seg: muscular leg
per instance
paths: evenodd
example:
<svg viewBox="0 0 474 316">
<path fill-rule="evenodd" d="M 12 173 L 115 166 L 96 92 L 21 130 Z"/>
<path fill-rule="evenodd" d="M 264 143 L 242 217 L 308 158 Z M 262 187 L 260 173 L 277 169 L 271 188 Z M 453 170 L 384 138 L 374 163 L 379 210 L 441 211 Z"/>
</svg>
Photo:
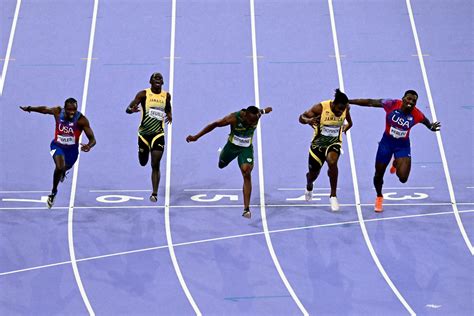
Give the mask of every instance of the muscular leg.
<svg viewBox="0 0 474 316">
<path fill-rule="evenodd" d="M 383 183 L 383 179 L 385 171 L 388 165 L 389 164 L 384 163 L 376 162 L 375 167 L 375 174 L 373 180 L 374 186 L 376 190 L 377 196 L 378 197 L 383 197 L 382 191 Z"/>
<path fill-rule="evenodd" d="M 151 153 L 151 159 L 152 175 L 151 177 L 153 190 L 152 195 L 157 195 L 158 188 L 160 179 L 160 164 L 163 153 L 163 151 L 159 150 L 152 150 Z"/>
<path fill-rule="evenodd" d="M 339 156 L 339 153 L 332 151 L 330 151 L 327 156 L 326 159 L 328 166 L 328 176 L 330 180 L 330 182 L 331 192 L 330 197 L 335 197 L 336 195 L 338 176 L 338 166 L 337 164 Z"/>
<path fill-rule="evenodd" d="M 65 157 L 62 155 L 57 155 L 53 157 L 55 164 L 55 169 L 53 175 L 53 184 L 52 193 L 56 195 L 58 185 L 62 177 L 66 171 L 65 161 Z"/>
<path fill-rule="evenodd" d="M 141 166 L 145 166 L 147 164 L 149 157 L 149 150 L 145 149 L 142 147 L 140 147 L 138 153 L 139 162 Z"/>
<path fill-rule="evenodd" d="M 251 193 L 252 188 L 251 177 L 251 172 L 253 168 L 253 165 L 249 164 L 242 164 L 240 167 L 244 182 L 243 183 L 243 189 L 244 205 L 244 209 L 248 209 L 249 208 Z"/>
<path fill-rule="evenodd" d="M 396 173 L 398 178 L 401 183 L 406 183 L 408 179 L 410 173 L 411 167 L 411 158 L 409 157 L 403 157 L 395 159 Z"/>
</svg>

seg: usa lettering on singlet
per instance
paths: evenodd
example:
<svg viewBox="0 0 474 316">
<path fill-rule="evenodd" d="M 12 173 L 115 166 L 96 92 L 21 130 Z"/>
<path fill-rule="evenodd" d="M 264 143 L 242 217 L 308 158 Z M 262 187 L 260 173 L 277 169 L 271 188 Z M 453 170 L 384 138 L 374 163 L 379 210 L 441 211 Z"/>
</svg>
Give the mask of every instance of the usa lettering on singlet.
<svg viewBox="0 0 474 316">
<path fill-rule="evenodd" d="M 401 100 L 384 99 L 382 102 L 383 107 L 386 112 L 386 123 L 385 134 L 386 134 L 396 139 L 408 139 L 411 128 L 415 125 L 421 122 L 424 118 L 424 114 L 419 110 L 415 107 L 410 114 L 405 114 L 401 109 L 403 102 Z"/>
<path fill-rule="evenodd" d="M 55 142 L 62 145 L 67 146 L 77 145 L 80 133 L 80 131 L 77 122 L 82 114 L 77 111 L 72 120 L 73 121 L 66 120 L 65 113 L 64 109 L 62 109 L 58 119 L 56 117 L 55 139 L 54 137 Z"/>
</svg>

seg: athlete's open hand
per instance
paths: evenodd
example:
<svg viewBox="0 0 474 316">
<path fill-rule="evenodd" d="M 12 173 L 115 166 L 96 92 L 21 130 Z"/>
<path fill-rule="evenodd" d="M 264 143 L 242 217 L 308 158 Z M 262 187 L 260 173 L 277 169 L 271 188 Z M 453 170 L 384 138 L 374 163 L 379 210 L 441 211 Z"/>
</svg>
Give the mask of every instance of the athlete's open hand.
<svg viewBox="0 0 474 316">
<path fill-rule="evenodd" d="M 88 152 L 89 152 L 92 147 L 88 144 L 81 144 L 81 151 Z"/>
<path fill-rule="evenodd" d="M 188 135 L 186 139 L 186 140 L 189 144 L 189 142 L 194 142 L 198 140 L 198 138 L 196 136 Z"/>
<path fill-rule="evenodd" d="M 430 127 L 430 130 L 435 132 L 440 130 L 441 125 L 440 122 L 433 122 Z"/>
<path fill-rule="evenodd" d="M 30 112 L 29 108 L 31 107 L 28 106 L 19 106 L 19 108 L 26 112 Z"/>
</svg>

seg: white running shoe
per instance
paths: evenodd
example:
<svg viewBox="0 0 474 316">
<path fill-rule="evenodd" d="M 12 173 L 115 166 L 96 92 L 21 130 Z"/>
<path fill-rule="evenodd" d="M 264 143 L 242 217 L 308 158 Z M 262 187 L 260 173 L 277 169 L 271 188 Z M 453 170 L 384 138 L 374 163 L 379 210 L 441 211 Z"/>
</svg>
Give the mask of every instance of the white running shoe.
<svg viewBox="0 0 474 316">
<path fill-rule="evenodd" d="M 312 201 L 313 191 L 311 190 L 312 191 L 308 191 L 306 188 L 305 191 L 305 200 L 308 201 Z"/>
<path fill-rule="evenodd" d="M 337 198 L 338 197 L 332 196 L 334 197 L 330 197 L 331 210 L 334 212 L 339 211 L 339 204 Z"/>
</svg>

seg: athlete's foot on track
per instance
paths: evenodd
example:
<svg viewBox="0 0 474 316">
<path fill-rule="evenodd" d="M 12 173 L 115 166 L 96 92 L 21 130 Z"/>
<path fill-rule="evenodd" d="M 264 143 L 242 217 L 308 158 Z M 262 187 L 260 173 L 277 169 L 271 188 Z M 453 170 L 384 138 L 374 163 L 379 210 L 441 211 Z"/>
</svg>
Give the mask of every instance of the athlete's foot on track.
<svg viewBox="0 0 474 316">
<path fill-rule="evenodd" d="M 51 209 L 53 207 L 55 199 L 55 197 L 57 193 L 52 193 L 50 196 L 49 194 L 46 202 L 48 209 Z"/>
<path fill-rule="evenodd" d="M 306 189 L 305 190 L 305 194 L 304 192 L 305 200 L 308 201 L 312 201 L 313 192 L 312 190 L 310 191 Z"/>
<path fill-rule="evenodd" d="M 334 213 L 335 212 L 339 211 L 339 204 L 337 198 L 338 197 L 333 196 L 331 198 L 330 196 L 330 201 L 331 209 Z"/>
<path fill-rule="evenodd" d="M 247 209 L 244 209 L 242 216 L 248 219 L 252 218 L 251 217 L 251 212 L 249 208 L 245 208 Z"/>
<path fill-rule="evenodd" d="M 157 200 L 157 194 L 151 194 L 149 199 L 150 199 L 151 202 L 157 202 L 158 198 Z"/>
<path fill-rule="evenodd" d="M 375 201 L 374 211 L 377 212 L 383 212 L 383 197 L 377 197 Z"/>
</svg>

